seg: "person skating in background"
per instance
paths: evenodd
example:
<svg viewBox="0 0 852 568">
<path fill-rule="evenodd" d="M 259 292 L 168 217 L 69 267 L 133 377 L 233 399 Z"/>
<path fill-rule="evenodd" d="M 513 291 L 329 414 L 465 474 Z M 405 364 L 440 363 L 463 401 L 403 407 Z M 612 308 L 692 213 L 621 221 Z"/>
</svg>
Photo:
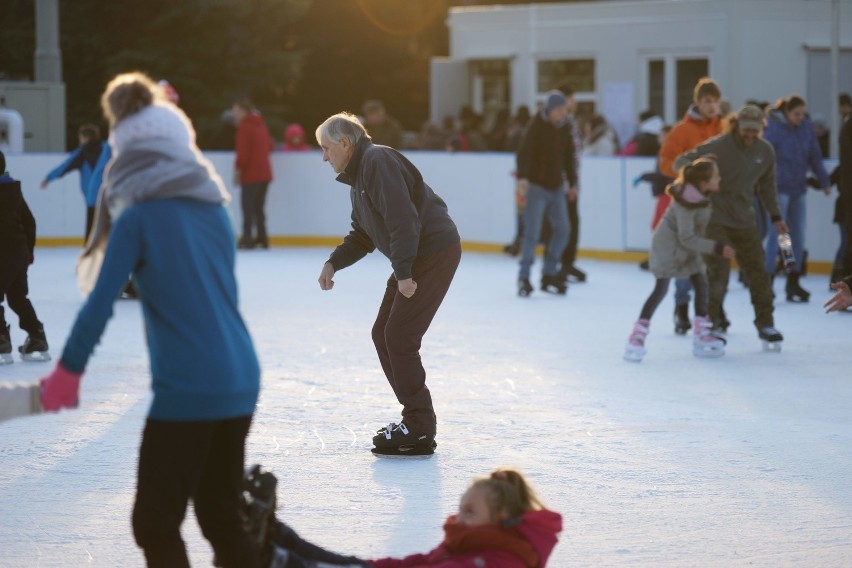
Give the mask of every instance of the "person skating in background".
<svg viewBox="0 0 852 568">
<path fill-rule="evenodd" d="M 769 213 L 778 233 L 787 233 L 788 229 L 780 214 L 777 199 L 775 181 L 775 155 L 771 145 L 760 137 L 763 126 L 763 113 L 757 106 L 745 105 L 729 123 L 729 131 L 706 142 L 676 158 L 675 167 L 681 167 L 703 156 L 715 156 L 722 180 L 721 190 L 711 196 L 712 212 L 705 234 L 706 238 L 731 244 L 736 251 L 738 264 L 746 275 L 755 316 L 754 323 L 765 349 L 779 351 L 784 337 L 774 326 L 773 301 L 769 277 L 765 270 L 764 253 L 752 204 L 756 193 Z M 724 316 L 723 304 L 730 276 L 730 259 L 708 254 L 705 258 L 709 287 L 709 314 L 713 322 L 715 333 L 723 334 L 729 324 Z"/>
<path fill-rule="evenodd" d="M 661 138 L 660 134 L 661 130 L 665 125 L 663 119 L 652 111 L 648 110 L 640 112 L 637 132 L 631 139 L 622 149 L 619 155 L 626 156 L 639 156 L 654 157 L 658 156 L 661 145 Z"/>
<path fill-rule="evenodd" d="M 105 90 L 101 103 L 111 126 L 114 157 L 107 169 L 92 236 L 77 268 L 82 291 L 90 293 L 76 318 L 56 370 L 42 380 L 41 405 L 48 412 L 77 406 L 82 375 L 113 311 L 113 304 L 131 272 L 138 286 L 147 337 L 154 395 L 143 431 L 137 470 L 137 488 L 132 520 L 134 536 L 150 566 L 189 566 L 180 528 L 190 499 L 204 536 L 209 540 L 221 567 L 259 567 L 257 553 L 243 528 L 239 510 L 244 468 L 245 441 L 259 393 L 259 366 L 249 333 L 238 310 L 234 237 L 224 204 L 229 197 L 220 178 L 196 146 L 192 124 L 151 79 L 139 72 L 115 76 Z"/>
<path fill-rule="evenodd" d="M 290 123 L 285 130 L 285 140 L 281 151 L 288 152 L 296 152 L 309 151 L 313 148 L 307 143 L 305 129 L 298 123 Z"/>
<path fill-rule="evenodd" d="M 847 111 L 844 115 L 844 122 L 840 131 L 839 140 L 838 190 L 839 196 L 839 217 L 844 229 L 846 238 L 841 265 L 839 273 L 841 277 L 852 276 L 852 100 L 842 101 L 848 102 Z"/>
<path fill-rule="evenodd" d="M 709 77 L 704 77 L 696 83 L 693 93 L 693 103 L 686 112 L 682 120 L 675 124 L 661 145 L 659 156 L 659 170 L 664 175 L 675 178 L 677 169 L 674 163 L 676 158 L 683 153 L 691 150 L 701 143 L 721 133 L 722 125 L 720 118 L 721 92 L 718 84 Z M 675 279 L 675 298 L 674 329 L 676 334 L 685 335 L 691 326 L 688 315 L 689 309 L 691 284 L 688 279 Z M 657 203 L 652 223 L 652 231 L 658 225 L 670 202 L 670 197 L 664 193 L 657 198 Z"/>
<path fill-rule="evenodd" d="M 395 118 L 388 114 L 386 109 L 382 101 L 372 99 L 365 102 L 362 107 L 363 119 L 363 125 L 369 134 L 374 144 L 388 146 L 397 149 L 402 148 L 403 140 L 403 130 L 401 125 Z"/>
<path fill-rule="evenodd" d="M 525 105 L 520 105 L 508 127 L 503 150 L 509 152 L 516 153 L 530 119 L 530 115 L 529 108 Z M 517 172 L 512 170 L 511 175 L 515 186 L 513 195 L 516 215 L 516 231 L 512 242 L 504 246 L 503 251 L 512 256 L 517 256 L 521 250 L 521 244 L 523 233 L 524 197 L 519 190 L 517 182 Z"/>
<path fill-rule="evenodd" d="M 609 124 L 604 116 L 599 114 L 594 114 L 584 122 L 583 128 L 584 132 L 582 144 L 582 156 L 600 156 L 604 157 L 616 155 L 619 150 L 619 146 L 616 134 Z"/>
<path fill-rule="evenodd" d="M 60 164 L 48 173 L 40 185 L 41 189 L 46 189 L 49 183 L 58 179 L 73 171 L 78 170 L 80 174 L 80 187 L 86 206 L 85 240 L 89 237 L 91 231 L 98 193 L 101 183 L 101 177 L 95 173 L 105 145 L 109 146 L 100 140 L 100 130 L 95 124 L 84 124 L 78 128 L 78 136 L 79 146 Z M 103 171 L 102 166 L 99 172 Z"/>
<path fill-rule="evenodd" d="M 563 281 L 583 282 L 587 281 L 587 274 L 576 265 L 577 252 L 579 241 L 580 218 L 579 213 L 579 203 L 580 189 L 579 185 L 581 154 L 583 147 L 582 135 L 576 114 L 577 105 L 573 86 L 569 84 L 562 84 L 557 88 L 567 99 L 567 112 L 565 121 L 561 128 L 563 139 L 566 144 L 572 144 L 572 148 L 574 168 L 574 183 L 567 187 L 565 194 L 569 228 L 568 240 L 561 257 L 561 264 L 558 276 Z"/>
<path fill-rule="evenodd" d="M 6 156 L 0 151 L 0 303 L 5 297 L 9 307 L 18 315 L 20 328 L 27 333 L 27 337 L 18 349 L 21 359 L 28 361 L 50 361 L 49 348 L 42 323 L 38 318 L 34 308 L 28 297 L 28 266 L 34 262 L 34 251 L 36 236 L 36 225 L 35 220 L 22 194 L 20 181 L 12 178 L 6 170 Z M 13 363 L 10 326 L 6 322 L 4 309 L 0 304 L 0 365 Z"/>
<path fill-rule="evenodd" d="M 703 235 L 711 215 L 710 195 L 720 190 L 720 171 L 713 160 L 700 158 L 681 168 L 680 176 L 666 189 L 672 201 L 653 235 L 650 257 L 650 269 L 657 280 L 654 289 L 644 304 L 626 345 L 624 356 L 626 360 L 640 362 L 646 353 L 645 341 L 649 331 L 651 318 L 668 291 L 671 278 L 689 278 L 695 292 L 695 317 L 693 323 L 693 354 L 702 357 L 716 357 L 724 354 L 724 341 L 711 334 L 712 323 L 708 316 L 708 287 L 702 254 L 716 254 L 727 259 L 734 258 L 734 250 L 724 242 L 707 239 Z"/>
<path fill-rule="evenodd" d="M 352 229 L 322 267 L 318 281 L 322 290 L 332 290 L 335 273 L 353 264 L 377 248 L 390 259 L 393 268 L 372 331 L 372 337 L 384 373 L 403 409 L 401 423 L 391 423 L 373 437 L 374 454 L 428 455 L 434 452 L 437 422 L 431 395 L 419 352 L 422 341 L 451 284 L 461 257 L 460 236 L 443 200 L 426 184 L 417 168 L 396 149 L 374 144 L 356 116 L 340 112 L 325 120 L 316 130 L 316 138 L 322 149 L 323 157 L 338 175 L 337 181 L 350 186 Z"/>
<path fill-rule="evenodd" d="M 558 271 L 560 260 L 568 241 L 569 231 L 566 198 L 566 191 L 576 191 L 577 180 L 574 155 L 574 144 L 569 135 L 563 128 L 568 112 L 568 99 L 558 90 L 548 92 L 543 108 L 531 120 L 517 153 L 517 175 L 519 192 L 525 197 L 524 225 L 520 266 L 518 278 L 518 294 L 523 297 L 529 296 L 533 290 L 529 279 L 544 218 L 550 221 L 551 235 L 546 247 L 541 279 L 541 290 L 565 294 L 567 289 L 567 282 L 559 277 Z"/>
<path fill-rule="evenodd" d="M 793 94 L 781 100 L 774 110 L 769 111 L 764 137 L 773 147 L 776 155 L 776 181 L 780 213 L 788 224 L 796 265 L 788 270 L 785 290 L 787 302 L 808 302 L 810 292 L 801 287 L 799 280 L 805 269 L 804 262 L 808 170 L 813 171 L 823 192 L 828 196 L 831 190 L 829 176 L 825 169 L 817 138 L 807 114 L 807 106 L 803 97 Z M 774 279 L 779 248 L 775 228 L 770 226 L 766 246 L 766 272 Z"/>
<path fill-rule="evenodd" d="M 449 517 L 444 524 L 444 539 L 436 548 L 426 554 L 416 554 L 401 558 L 385 558 L 368 561 L 375 568 L 417 568 L 421 567 L 454 568 L 489 566 L 504 568 L 544 568 L 558 540 L 558 535 L 562 529 L 562 516 L 545 508 L 524 476 L 515 469 L 499 468 L 486 477 L 476 479 L 461 497 L 457 513 Z"/>
<path fill-rule="evenodd" d="M 674 181 L 674 179 L 662 173 L 659 166 L 659 156 L 655 154 L 657 157 L 655 170 L 651 172 L 646 172 L 636 177 L 633 181 L 633 188 L 637 187 L 642 182 L 647 182 L 650 186 L 652 197 L 656 200 L 665 193 L 666 188 Z M 671 130 L 671 125 L 663 124 L 659 130 L 657 147 L 660 147 Z M 649 270 L 649 258 L 645 257 L 639 264 L 640 269 L 645 270 Z M 651 228 L 653 233 L 654 227 Z"/>
<path fill-rule="evenodd" d="M 274 142 L 261 115 L 247 97 L 241 97 L 233 104 L 232 111 L 236 121 L 235 164 L 234 180 L 241 186 L 241 203 L 243 216 L 242 233 L 238 245 L 240 249 L 268 248 L 269 244 L 266 224 L 265 205 L 268 188 L 273 176 L 269 154 L 273 150 Z"/>
</svg>

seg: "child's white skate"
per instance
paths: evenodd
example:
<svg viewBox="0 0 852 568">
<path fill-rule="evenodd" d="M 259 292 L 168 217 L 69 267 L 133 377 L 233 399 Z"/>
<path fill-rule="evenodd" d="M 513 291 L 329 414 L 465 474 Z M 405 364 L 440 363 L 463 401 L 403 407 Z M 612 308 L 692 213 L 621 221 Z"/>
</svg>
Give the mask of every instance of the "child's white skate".
<svg viewBox="0 0 852 568">
<path fill-rule="evenodd" d="M 725 339 L 717 336 L 712 333 L 712 323 L 707 316 L 696 316 L 693 325 L 693 353 L 695 357 L 710 358 L 722 357 L 725 353 L 725 347 L 726 343 Z"/>
<path fill-rule="evenodd" d="M 625 347 L 624 359 L 633 362 L 641 362 L 646 353 L 646 349 L 644 345 L 646 337 L 649 331 L 649 320 L 645 319 L 640 319 L 635 323 L 631 334 Z"/>
<path fill-rule="evenodd" d="M 783 335 L 775 328 L 771 326 L 758 328 L 759 337 L 763 343 L 763 350 L 767 352 L 780 353 L 781 351 L 783 340 Z"/>
</svg>

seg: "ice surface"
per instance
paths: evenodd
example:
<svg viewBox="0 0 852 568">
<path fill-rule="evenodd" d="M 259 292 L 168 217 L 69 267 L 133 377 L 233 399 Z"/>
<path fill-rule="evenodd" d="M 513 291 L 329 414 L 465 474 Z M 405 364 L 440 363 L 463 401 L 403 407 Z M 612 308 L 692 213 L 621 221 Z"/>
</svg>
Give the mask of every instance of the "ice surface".
<svg viewBox="0 0 852 568">
<path fill-rule="evenodd" d="M 471 479 L 501 465 L 517 466 L 527 474 L 546 503 L 564 515 L 565 529 L 549 566 L 852 566 L 852 377 L 850 373 L 852 314 L 824 314 L 820 305 L 828 296 L 826 275 L 809 275 L 802 283 L 814 293 L 810 305 L 778 303 L 775 322 L 786 338 L 782 354 L 762 352 L 746 290 L 732 281 L 726 308 L 731 319 L 726 356 L 716 360 L 693 357 L 691 338 L 673 334 L 671 298 L 662 304 L 651 326 L 643 363 L 626 363 L 621 357 L 627 336 L 652 285 L 652 277 L 632 264 L 581 261 L 590 282 L 571 286 L 565 298 L 536 292 L 528 300 L 515 297 L 516 260 L 494 255 L 465 254 L 453 286 L 424 341 L 422 353 L 439 419 L 438 449 L 433 459 L 378 460 L 369 451 L 373 431 L 398 417 L 398 406 L 381 372 L 369 333 L 391 266 L 378 253 L 337 274 L 335 290 L 323 293 L 316 282 L 327 249 L 275 249 L 239 253 L 238 264 L 242 309 L 257 346 L 263 369 L 263 390 L 248 445 L 248 460 L 271 468 L 279 478 L 280 515 L 306 538 L 344 553 L 373 557 L 429 550 L 441 540 L 441 526 Z M 132 538 L 130 524 L 139 438 L 150 399 L 148 367 L 139 304 L 121 300 L 84 378 L 79 410 L 0 422 L 0 566 L 143 566 L 143 559 Z M 76 249 L 39 249 L 30 274 L 31 295 L 57 359 L 81 301 L 73 277 Z M 190 512 L 183 529 L 193 566 L 210 566 L 211 553 Z M 36 381 L 54 363 L 15 363 L 0 369 L 1 381 Z M 24 338 L 7 310 L 16 347 Z"/>
</svg>

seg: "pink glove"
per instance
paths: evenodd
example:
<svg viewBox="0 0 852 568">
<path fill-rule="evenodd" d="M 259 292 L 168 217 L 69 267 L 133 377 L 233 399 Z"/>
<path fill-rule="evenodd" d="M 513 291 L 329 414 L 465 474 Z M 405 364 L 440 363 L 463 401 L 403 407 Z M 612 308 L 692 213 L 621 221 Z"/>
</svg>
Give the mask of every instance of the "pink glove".
<svg viewBox="0 0 852 568">
<path fill-rule="evenodd" d="M 82 373 L 76 373 L 69 371 L 62 366 L 60 361 L 56 366 L 53 372 L 39 381 L 41 392 L 40 398 L 44 412 L 56 412 L 64 408 L 77 408 L 79 400 L 79 389 Z"/>
</svg>

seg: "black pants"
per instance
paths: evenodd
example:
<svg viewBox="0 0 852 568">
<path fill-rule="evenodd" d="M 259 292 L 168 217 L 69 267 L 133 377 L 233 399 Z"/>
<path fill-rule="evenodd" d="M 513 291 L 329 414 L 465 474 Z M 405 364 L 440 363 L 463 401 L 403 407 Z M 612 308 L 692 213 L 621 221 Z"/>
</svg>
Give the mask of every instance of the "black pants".
<svg viewBox="0 0 852 568">
<path fill-rule="evenodd" d="M 689 279 L 695 291 L 695 316 L 704 317 L 708 315 L 708 282 L 704 273 L 696 273 L 689 276 Z M 643 306 L 640 315 L 640 319 L 650 320 L 661 302 L 665 297 L 669 287 L 671 278 L 657 278 L 655 287 Z"/>
<path fill-rule="evenodd" d="M 413 279 L 417 284 L 416 293 L 409 299 L 398 292 L 398 284 L 394 275 L 390 276 L 380 308 L 372 330 L 372 337 L 384 372 L 399 402 L 403 406 L 402 417 L 407 426 L 417 433 L 435 436 L 436 430 L 436 420 L 431 395 L 426 383 L 426 374 L 419 355 L 422 339 L 429 327 L 449 288 L 461 258 L 461 244 L 454 244 L 434 253 L 420 257 L 415 260 L 412 271 Z"/>
<path fill-rule="evenodd" d="M 146 423 L 140 448 L 136 499 L 132 518 L 134 535 L 137 543 L 143 550 L 149 567 L 188 567 L 189 563 L 180 531 L 189 499 L 193 499 L 196 516 L 204 537 L 210 542 L 221 567 L 259 567 L 258 551 L 251 542 L 239 516 L 241 501 L 241 487 L 244 471 L 245 440 L 250 427 L 251 415 L 231 419 L 214 421 L 165 421 L 149 419 Z"/>
<path fill-rule="evenodd" d="M 567 208 L 569 223 L 569 239 L 561 258 L 561 266 L 563 271 L 566 271 L 573 266 L 576 260 L 579 232 L 579 222 L 578 205 L 579 195 L 577 195 L 573 201 L 566 196 Z"/>
<path fill-rule="evenodd" d="M 42 325 L 38 319 L 32 304 L 28 298 L 28 281 L 27 274 L 29 263 L 29 251 L 23 246 L 12 250 L 0 250 L 0 302 L 5 298 L 10 308 L 18 315 L 20 328 L 30 334 L 36 332 Z M 3 308 L 0 304 L 0 323 L 5 331 L 6 322 Z"/>
<path fill-rule="evenodd" d="M 247 244 L 256 241 L 264 245 L 268 244 L 268 239 L 266 227 L 265 210 L 265 201 L 269 182 L 260 182 L 256 183 L 244 184 L 242 187 L 241 202 L 243 215 L 243 225 L 242 240 Z"/>
</svg>

